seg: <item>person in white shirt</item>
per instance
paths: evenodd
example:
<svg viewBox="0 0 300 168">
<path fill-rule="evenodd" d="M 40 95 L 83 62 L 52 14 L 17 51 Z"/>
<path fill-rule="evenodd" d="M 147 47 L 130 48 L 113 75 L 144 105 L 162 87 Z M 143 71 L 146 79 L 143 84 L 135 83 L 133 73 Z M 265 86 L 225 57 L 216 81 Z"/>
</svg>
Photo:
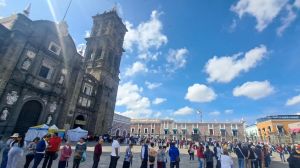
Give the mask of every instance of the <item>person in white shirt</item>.
<svg viewBox="0 0 300 168">
<path fill-rule="evenodd" d="M 221 160 L 221 168 L 233 168 L 233 161 L 231 157 L 230 155 L 229 157 L 228 151 L 227 149 L 223 149 L 223 153 L 220 158 Z"/>
<path fill-rule="evenodd" d="M 119 156 L 120 150 L 120 139 L 119 137 L 115 137 L 112 144 L 111 160 L 110 163 L 109 168 L 116 168 L 117 166 L 118 159 L 121 157 Z"/>
</svg>

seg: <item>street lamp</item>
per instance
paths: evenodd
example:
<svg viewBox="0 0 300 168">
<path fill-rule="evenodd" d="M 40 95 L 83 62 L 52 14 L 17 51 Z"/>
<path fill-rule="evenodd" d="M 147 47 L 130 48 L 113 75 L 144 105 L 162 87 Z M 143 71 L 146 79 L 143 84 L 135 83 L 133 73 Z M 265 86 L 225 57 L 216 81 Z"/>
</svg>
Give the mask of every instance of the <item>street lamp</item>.
<svg viewBox="0 0 300 168">
<path fill-rule="evenodd" d="M 203 120 L 202 122 L 203 112 L 200 110 L 198 109 L 196 110 L 197 114 L 201 115 L 200 116 L 200 121 L 202 124 Z"/>
</svg>

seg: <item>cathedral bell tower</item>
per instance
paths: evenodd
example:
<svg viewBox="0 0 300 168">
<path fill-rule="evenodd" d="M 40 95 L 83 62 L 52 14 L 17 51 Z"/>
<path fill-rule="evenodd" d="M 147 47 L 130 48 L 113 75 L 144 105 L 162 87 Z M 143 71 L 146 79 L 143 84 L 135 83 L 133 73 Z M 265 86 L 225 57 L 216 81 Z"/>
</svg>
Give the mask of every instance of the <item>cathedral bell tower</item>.
<svg viewBox="0 0 300 168">
<path fill-rule="evenodd" d="M 95 107 L 95 129 L 94 134 L 100 134 L 109 133 L 112 124 L 116 100 L 118 86 L 119 84 L 119 70 L 122 53 L 124 52 L 123 48 L 123 43 L 125 34 L 127 30 L 121 19 L 118 15 L 115 9 L 111 11 L 107 12 L 93 16 L 93 27 L 90 36 L 86 38 L 87 42 L 85 57 L 86 73 L 90 74 L 98 80 L 98 84 L 96 100 Z"/>
</svg>

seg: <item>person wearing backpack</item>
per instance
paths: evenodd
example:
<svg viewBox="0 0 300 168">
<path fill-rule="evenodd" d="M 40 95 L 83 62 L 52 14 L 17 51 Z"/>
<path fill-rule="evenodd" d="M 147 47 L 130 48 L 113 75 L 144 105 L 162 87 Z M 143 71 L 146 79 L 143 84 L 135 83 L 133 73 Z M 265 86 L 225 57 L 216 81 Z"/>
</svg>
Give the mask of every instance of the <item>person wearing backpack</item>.
<svg viewBox="0 0 300 168">
<path fill-rule="evenodd" d="M 255 146 L 251 146 L 249 152 L 249 157 L 248 158 L 250 162 L 251 168 L 257 168 L 257 156 L 254 150 L 255 150 Z"/>
<path fill-rule="evenodd" d="M 262 168 L 262 163 L 264 156 L 263 158 L 263 154 L 262 147 L 260 145 L 256 145 L 255 150 L 254 151 L 257 157 L 256 161 L 257 163 L 257 167 Z"/>
<path fill-rule="evenodd" d="M 213 168 L 213 164 L 214 166 L 213 161 L 214 154 L 209 148 L 209 146 L 206 146 L 206 151 L 204 153 L 205 160 L 206 164 L 206 168 Z"/>
<path fill-rule="evenodd" d="M 244 168 L 245 162 L 244 164 L 245 159 L 245 155 L 243 153 L 241 149 L 242 147 L 241 148 L 241 143 L 238 143 L 234 149 L 235 154 L 237 155 L 238 161 L 238 167 L 240 168 Z"/>
<path fill-rule="evenodd" d="M 154 168 L 155 161 L 157 154 L 157 152 L 154 147 L 154 143 L 153 142 L 149 145 L 151 146 L 149 150 L 149 164 L 150 168 Z"/>
</svg>

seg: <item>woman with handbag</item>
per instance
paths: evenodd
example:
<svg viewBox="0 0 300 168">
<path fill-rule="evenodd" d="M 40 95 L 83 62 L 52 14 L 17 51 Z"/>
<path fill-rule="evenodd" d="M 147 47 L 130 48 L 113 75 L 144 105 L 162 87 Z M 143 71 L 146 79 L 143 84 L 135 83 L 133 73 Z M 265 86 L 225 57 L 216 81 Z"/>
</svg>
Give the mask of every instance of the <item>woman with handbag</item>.
<svg viewBox="0 0 300 168">
<path fill-rule="evenodd" d="M 68 163 L 68 159 L 71 157 L 72 151 L 71 147 L 69 142 L 66 142 L 61 151 L 61 154 L 58 165 L 58 168 L 63 168 L 67 167 Z"/>
<path fill-rule="evenodd" d="M 87 146 L 83 138 L 80 138 L 79 142 L 76 144 L 73 163 L 73 168 L 79 168 L 80 163 L 83 158 L 84 153 L 86 152 Z"/>
<path fill-rule="evenodd" d="M 41 138 L 37 137 L 33 139 L 33 141 L 28 144 L 26 148 L 27 149 L 26 160 L 25 165 L 24 163 L 24 168 L 28 168 L 31 162 L 34 158 L 34 156 L 36 151 L 36 147 L 37 143 L 41 140 L 39 139 Z"/>
</svg>

